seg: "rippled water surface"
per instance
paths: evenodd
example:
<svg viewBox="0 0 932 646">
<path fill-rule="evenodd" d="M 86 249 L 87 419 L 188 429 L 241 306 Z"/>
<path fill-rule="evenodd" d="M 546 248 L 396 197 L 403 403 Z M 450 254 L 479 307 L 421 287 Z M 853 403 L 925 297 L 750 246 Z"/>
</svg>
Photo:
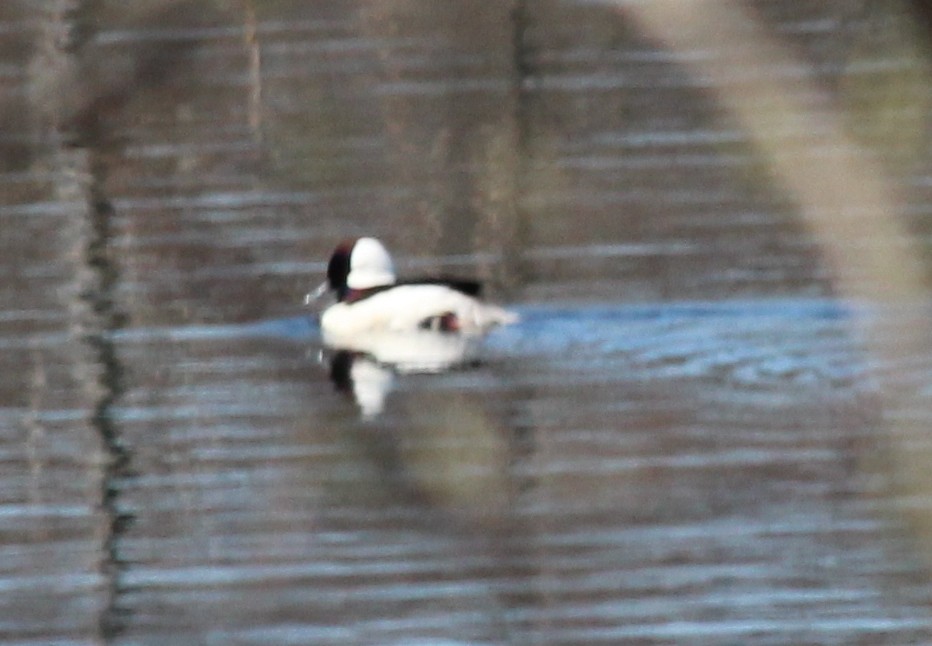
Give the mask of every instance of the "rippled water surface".
<svg viewBox="0 0 932 646">
<path fill-rule="evenodd" d="M 465 3 L 456 10 L 416 2 L 248 3 L 233 12 L 180 1 L 63 12 L 16 2 L 0 10 L 3 98 L 0 259 L 0 642 L 14 644 L 898 644 L 932 642 L 928 487 L 923 488 L 932 377 L 932 347 L 899 353 L 897 336 L 871 348 L 865 330 L 904 312 L 924 327 L 927 294 L 900 310 L 840 297 L 819 241 L 806 232 L 793 200 L 774 183 L 746 137 L 681 64 L 709 52 L 671 52 L 644 36 L 619 12 L 591 2 Z M 492 332 L 474 357 L 444 370 L 408 371 L 326 349 L 303 294 L 322 279 L 330 250 L 344 237 L 377 234 L 392 249 L 400 274 L 449 273 L 485 279 L 490 298 L 517 311 L 521 322 Z M 893 92 L 924 69 L 875 25 L 900 24 L 853 3 L 757 3 L 764 27 L 788 41 L 810 71 L 782 70 L 782 77 L 810 77 L 839 104 L 870 105 L 880 81 L 906 105 L 876 107 L 901 132 L 923 130 L 927 90 Z M 852 121 L 852 128 L 888 162 L 919 242 L 932 199 L 928 154 Z M 58 103 L 45 94 L 45 73 L 81 69 L 81 91 Z M 912 396 L 895 409 L 883 393 L 885 382 Z M 806 139 L 805 123 L 785 139 Z"/>
<path fill-rule="evenodd" d="M 366 420 L 350 394 L 334 390 L 315 326 L 306 316 L 244 324 L 132 328 L 115 335 L 123 369 L 121 397 L 110 412 L 123 445 L 131 448 L 130 466 L 118 482 L 117 510 L 127 518 L 116 537 L 117 601 L 130 638 L 174 641 L 219 639 L 247 643 L 389 642 L 446 637 L 471 643 L 669 641 L 847 642 L 926 633 L 928 589 L 908 555 L 909 543 L 872 494 L 872 458 L 881 441 L 848 308 L 821 298 L 626 305 L 526 305 L 521 323 L 492 334 L 477 364 L 443 374 L 395 376 L 381 416 Z M 7 511 L 9 519 L 27 526 L 49 516 L 75 521 L 95 508 L 33 505 Z M 88 577 L 67 584 L 97 590 L 101 581 Z"/>
</svg>

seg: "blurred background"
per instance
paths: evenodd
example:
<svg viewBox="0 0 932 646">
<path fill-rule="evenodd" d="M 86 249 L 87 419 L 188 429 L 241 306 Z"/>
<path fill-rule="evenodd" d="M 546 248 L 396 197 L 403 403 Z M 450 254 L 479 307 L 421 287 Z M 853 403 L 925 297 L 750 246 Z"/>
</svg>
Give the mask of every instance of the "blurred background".
<svg viewBox="0 0 932 646">
<path fill-rule="evenodd" d="M 0 640 L 10 644 L 619 644 L 932 644 L 932 408 L 927 278 L 932 208 L 932 4 L 921 0 L 695 0 L 332 1 L 254 0 L 4 0 L 0 9 Z M 392 375 L 384 412 L 366 419 L 350 394 L 334 386 L 304 294 L 323 278 L 329 253 L 341 239 L 363 235 L 382 238 L 403 275 L 438 271 L 482 278 L 489 297 L 520 312 L 522 322 L 491 334 L 476 365 L 435 375 Z"/>
</svg>

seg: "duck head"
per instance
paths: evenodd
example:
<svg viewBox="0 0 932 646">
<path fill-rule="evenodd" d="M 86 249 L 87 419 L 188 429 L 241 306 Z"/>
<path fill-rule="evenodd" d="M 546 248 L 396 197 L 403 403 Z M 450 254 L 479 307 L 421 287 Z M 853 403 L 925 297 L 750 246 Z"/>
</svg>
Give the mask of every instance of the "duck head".
<svg viewBox="0 0 932 646">
<path fill-rule="evenodd" d="M 361 290 L 394 284 L 396 280 L 392 258 L 380 241 L 371 236 L 345 241 L 336 247 L 329 261 L 327 271 L 327 280 L 305 298 L 305 302 L 309 303 L 319 297 L 329 289 L 335 291 L 338 299 L 342 300 L 350 290 Z"/>
</svg>

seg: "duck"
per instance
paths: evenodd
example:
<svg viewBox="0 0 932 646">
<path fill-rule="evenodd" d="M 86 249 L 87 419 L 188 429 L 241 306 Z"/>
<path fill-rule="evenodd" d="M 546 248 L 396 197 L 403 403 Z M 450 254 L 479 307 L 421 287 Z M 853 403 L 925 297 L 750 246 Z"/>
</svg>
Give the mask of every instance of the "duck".
<svg viewBox="0 0 932 646">
<path fill-rule="evenodd" d="M 340 341 L 348 341 L 350 346 L 362 337 L 389 333 L 426 333 L 479 337 L 497 326 L 511 324 L 518 320 L 516 313 L 481 300 L 481 284 L 475 281 L 444 278 L 422 278 L 398 281 L 392 258 L 382 242 L 371 236 L 342 241 L 332 253 L 327 268 L 326 280 L 304 300 L 309 303 L 329 291 L 335 295 L 337 301 L 320 313 L 320 325 L 325 340 L 331 345 L 341 345 Z"/>
</svg>

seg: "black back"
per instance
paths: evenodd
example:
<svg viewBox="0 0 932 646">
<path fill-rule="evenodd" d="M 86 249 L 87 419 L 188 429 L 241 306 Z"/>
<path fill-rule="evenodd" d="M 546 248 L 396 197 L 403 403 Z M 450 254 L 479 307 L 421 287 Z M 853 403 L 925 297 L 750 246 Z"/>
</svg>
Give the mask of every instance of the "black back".
<svg viewBox="0 0 932 646">
<path fill-rule="evenodd" d="M 422 278 L 408 279 L 395 283 L 398 285 L 411 285 L 422 284 L 443 285 L 469 296 L 480 297 L 482 290 L 482 285 L 480 282 L 473 280 L 445 277 L 439 277 L 433 278 Z"/>
<path fill-rule="evenodd" d="M 357 302 L 386 290 L 399 286 L 428 285 L 439 285 L 448 287 L 469 296 L 476 297 L 481 297 L 482 285 L 477 281 L 443 277 L 433 278 L 407 279 L 390 284 L 363 289 L 350 289 L 344 286 L 342 290 L 337 290 L 338 297 L 346 302 L 351 303 Z"/>
</svg>

